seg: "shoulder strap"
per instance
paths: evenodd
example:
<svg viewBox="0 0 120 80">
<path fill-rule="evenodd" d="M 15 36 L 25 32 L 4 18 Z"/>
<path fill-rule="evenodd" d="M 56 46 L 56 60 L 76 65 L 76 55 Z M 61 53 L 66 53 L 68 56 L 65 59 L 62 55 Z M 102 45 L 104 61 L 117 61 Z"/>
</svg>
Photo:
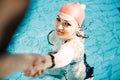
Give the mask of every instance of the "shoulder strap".
<svg viewBox="0 0 120 80">
<path fill-rule="evenodd" d="M 47 37 L 48 43 L 52 45 L 54 45 L 50 40 L 50 36 L 51 38 L 50 33 L 51 35 L 54 31 L 55 30 L 51 30 L 48 34 Z"/>
</svg>

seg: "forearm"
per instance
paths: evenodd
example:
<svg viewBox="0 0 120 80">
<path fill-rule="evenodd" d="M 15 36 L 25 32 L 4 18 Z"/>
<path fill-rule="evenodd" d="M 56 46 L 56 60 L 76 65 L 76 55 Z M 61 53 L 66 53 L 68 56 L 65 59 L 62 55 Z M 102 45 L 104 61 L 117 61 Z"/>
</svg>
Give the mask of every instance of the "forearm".
<svg viewBox="0 0 120 80">
<path fill-rule="evenodd" d="M 26 60 L 27 56 L 26 58 L 27 55 L 20 54 L 14 55 L 9 54 L 5 54 L 5 55 L 0 56 L 0 78 L 2 78 L 6 77 L 11 74 L 18 71 L 22 70 L 22 72 L 25 68 L 26 70 L 27 65 L 27 61 L 26 63 L 27 59 Z"/>
<path fill-rule="evenodd" d="M 56 65 L 52 68 L 58 68 L 63 67 L 69 64 L 73 59 L 74 54 L 73 49 L 72 49 L 68 47 L 67 48 L 71 49 L 69 50 L 64 48 L 64 49 L 59 50 L 59 52 L 55 54 L 52 54 L 54 58 L 52 62 L 52 58 L 50 56 L 48 57 L 47 55 L 46 61 L 47 59 L 47 64 L 48 62 L 50 68 L 50 64 L 52 66 L 54 64 Z M 54 63 L 53 62 L 54 60 Z"/>
<path fill-rule="evenodd" d="M 73 54 L 72 53 L 68 54 L 70 53 L 66 54 L 68 53 L 64 54 L 58 54 L 60 53 L 54 55 L 55 59 L 54 57 L 55 64 L 55 67 L 53 68 L 58 68 L 63 67 L 67 65 L 71 62 L 73 58 Z"/>
</svg>

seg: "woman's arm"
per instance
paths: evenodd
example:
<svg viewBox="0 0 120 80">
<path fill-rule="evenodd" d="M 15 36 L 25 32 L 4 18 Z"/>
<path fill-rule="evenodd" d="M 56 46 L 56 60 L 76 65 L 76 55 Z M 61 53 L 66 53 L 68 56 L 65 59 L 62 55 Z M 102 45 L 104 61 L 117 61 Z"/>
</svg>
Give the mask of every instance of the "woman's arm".
<svg viewBox="0 0 120 80">
<path fill-rule="evenodd" d="M 72 47 L 68 45 L 65 45 L 61 46 L 60 50 L 58 51 L 59 52 L 53 55 L 55 59 L 54 58 L 55 62 L 55 67 L 54 68 L 64 67 L 65 66 L 69 64 L 72 60 L 74 55 L 74 51 Z"/>
<path fill-rule="evenodd" d="M 51 54 L 54 56 L 54 60 L 55 66 L 52 68 L 58 68 L 63 67 L 69 64 L 72 60 L 74 55 L 74 51 L 72 47 L 70 46 L 68 45 L 70 44 L 65 44 L 63 45 L 62 45 L 60 49 L 56 54 Z M 46 61 L 47 61 L 49 66 L 48 66 L 49 68 L 51 64 L 52 65 L 51 61 L 52 63 L 51 56 L 50 58 L 47 54 Z"/>
</svg>

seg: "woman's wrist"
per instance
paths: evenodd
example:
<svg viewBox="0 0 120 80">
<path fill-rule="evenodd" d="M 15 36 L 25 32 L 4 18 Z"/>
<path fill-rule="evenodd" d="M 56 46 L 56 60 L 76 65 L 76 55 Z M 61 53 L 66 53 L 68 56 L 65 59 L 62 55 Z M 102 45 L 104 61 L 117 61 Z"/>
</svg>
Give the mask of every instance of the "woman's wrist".
<svg viewBox="0 0 120 80">
<path fill-rule="evenodd" d="M 52 64 L 49 68 L 49 69 L 54 67 L 55 65 L 55 60 L 53 59 L 55 59 L 54 55 L 50 54 L 49 55 L 51 58 Z"/>
<path fill-rule="evenodd" d="M 53 65 L 51 56 L 49 55 L 45 55 L 46 60 L 46 64 L 47 68 L 49 68 Z"/>
</svg>

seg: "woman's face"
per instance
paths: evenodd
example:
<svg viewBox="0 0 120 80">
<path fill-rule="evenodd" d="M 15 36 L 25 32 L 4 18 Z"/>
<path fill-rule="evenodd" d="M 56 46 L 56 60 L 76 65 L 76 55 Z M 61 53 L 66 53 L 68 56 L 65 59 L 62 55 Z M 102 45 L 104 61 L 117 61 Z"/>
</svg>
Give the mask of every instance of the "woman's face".
<svg viewBox="0 0 120 80">
<path fill-rule="evenodd" d="M 74 37 L 76 34 L 76 33 L 79 29 L 79 27 L 77 26 L 79 26 L 75 19 L 72 17 L 68 15 L 61 12 L 57 15 L 57 17 L 55 23 L 55 30 L 58 37 L 66 39 L 70 39 Z"/>
</svg>

